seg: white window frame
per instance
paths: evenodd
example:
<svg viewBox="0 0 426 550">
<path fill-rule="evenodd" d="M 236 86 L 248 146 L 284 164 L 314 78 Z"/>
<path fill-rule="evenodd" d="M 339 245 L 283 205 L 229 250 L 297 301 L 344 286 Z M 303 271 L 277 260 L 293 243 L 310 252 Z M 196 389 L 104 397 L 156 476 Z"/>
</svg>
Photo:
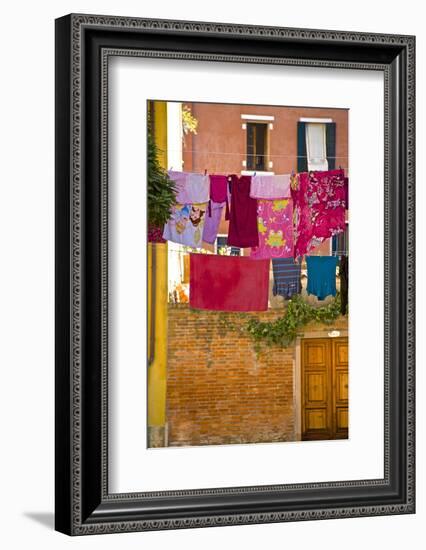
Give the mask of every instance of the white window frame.
<svg viewBox="0 0 426 550">
<path fill-rule="evenodd" d="M 241 114 L 241 119 L 255 122 L 256 121 L 269 121 L 271 122 L 275 120 L 275 117 L 270 115 L 265 115 L 245 114 Z"/>
<path fill-rule="evenodd" d="M 334 119 L 330 118 L 322 118 L 306 117 L 302 117 L 298 119 L 300 122 L 311 123 L 332 123 Z"/>
</svg>

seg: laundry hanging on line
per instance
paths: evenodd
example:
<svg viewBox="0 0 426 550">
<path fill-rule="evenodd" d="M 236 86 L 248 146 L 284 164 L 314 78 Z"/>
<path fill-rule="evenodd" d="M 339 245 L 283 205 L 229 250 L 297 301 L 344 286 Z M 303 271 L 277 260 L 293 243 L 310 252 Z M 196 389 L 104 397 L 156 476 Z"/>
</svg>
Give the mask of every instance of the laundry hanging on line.
<svg viewBox="0 0 426 550">
<path fill-rule="evenodd" d="M 226 175 L 220 175 L 212 174 L 209 176 L 210 180 L 210 198 L 207 211 L 206 216 L 203 234 L 203 241 L 209 244 L 214 244 L 217 237 L 220 222 L 222 218 L 223 209 L 225 206 L 225 220 L 229 220 L 229 202 L 228 179 Z"/>
<path fill-rule="evenodd" d="M 249 194 L 261 197 L 274 197 L 279 200 L 290 195 L 289 187 L 290 175 L 244 176 L 216 174 L 202 174 L 169 170 L 168 175 L 175 183 L 177 205 L 172 209 L 171 216 L 164 229 L 164 238 L 180 244 L 185 244 L 189 246 L 202 247 L 202 241 L 214 245 L 223 213 L 223 206 L 225 206 L 225 220 L 230 220 L 228 239 L 229 245 L 241 248 L 255 247 L 260 249 L 253 252 L 252 257 L 257 259 L 279 256 L 289 256 L 288 247 L 291 246 L 288 216 L 285 217 L 285 226 L 280 226 L 271 219 L 269 224 L 273 226 L 264 237 L 257 229 L 257 212 L 258 200 Z M 203 229 L 201 243 L 198 238 L 199 232 L 186 223 L 188 216 L 187 209 L 196 204 L 203 210 L 205 201 L 209 201 L 202 225 Z M 263 245 L 264 240 L 271 244 L 271 255 L 267 251 L 270 244 Z M 283 238 L 287 243 L 284 245 L 279 244 Z M 232 215 L 230 211 L 230 201 L 232 201 Z M 261 209 L 267 209 L 267 203 Z"/>
<path fill-rule="evenodd" d="M 301 264 L 295 262 L 293 257 L 287 258 L 276 258 L 272 259 L 272 264 L 274 281 L 272 290 L 274 296 L 280 295 L 287 299 L 291 298 L 295 294 L 301 294 Z"/>
<path fill-rule="evenodd" d="M 255 247 L 259 245 L 259 238 L 257 226 L 257 200 L 250 197 L 251 176 L 239 176 L 233 173 L 229 178 L 231 189 L 231 204 L 229 230 L 227 242 L 229 246 L 234 246 L 242 248 Z"/>
<path fill-rule="evenodd" d="M 345 231 L 345 214 L 348 182 L 343 169 L 329 171 L 303 172 L 291 178 L 291 193 L 294 203 L 295 233 L 295 257 L 300 257 L 307 253 L 324 240 Z"/>
<path fill-rule="evenodd" d="M 217 238 L 218 232 L 219 227 L 222 216 L 223 210 L 226 204 L 225 202 L 221 202 L 217 203 L 210 200 L 205 218 L 204 227 L 202 237 L 203 241 L 209 244 L 214 244 Z"/>
<path fill-rule="evenodd" d="M 228 180 L 228 176 L 212 174 L 209 176 L 210 180 L 210 201 L 217 204 L 220 203 L 225 203 L 226 205 L 225 219 L 228 220 L 229 218 L 229 203 Z"/>
<path fill-rule="evenodd" d="M 179 204 L 191 204 L 208 202 L 210 197 L 210 179 L 208 175 L 188 172 L 168 170 L 168 177 L 175 183 L 176 191 L 176 202 Z"/>
<path fill-rule="evenodd" d="M 227 311 L 265 311 L 268 307 L 269 275 L 269 260 L 252 261 L 249 257 L 200 254 L 190 254 L 190 307 L 200 309 Z"/>
<path fill-rule="evenodd" d="M 253 175 L 251 180 L 250 197 L 257 199 L 262 199 L 273 200 L 289 198 L 291 196 L 290 187 L 290 174 L 284 175 L 275 175 Z"/>
<path fill-rule="evenodd" d="M 251 248 L 250 258 L 257 260 L 260 259 L 293 257 L 294 246 L 293 245 L 293 227 L 292 223 L 293 213 L 293 201 L 290 199 L 270 200 L 265 200 L 261 199 L 257 201 L 257 215 L 259 246 Z"/>
<path fill-rule="evenodd" d="M 346 255 L 342 255 L 340 259 L 339 269 L 340 285 L 340 292 L 341 304 L 340 311 L 343 316 L 347 313 L 348 303 L 348 289 L 349 273 L 348 258 Z"/>
<path fill-rule="evenodd" d="M 209 175 L 186 172 L 168 171 L 169 175 L 175 181 L 177 202 L 164 229 L 163 238 L 196 248 L 202 247 L 202 241 L 214 245 L 225 205 L 226 209 L 225 219 L 229 218 L 228 245 L 242 248 L 252 248 L 251 258 L 256 259 L 290 256 L 289 247 L 294 249 L 293 253 L 296 259 L 313 250 L 324 240 L 343 231 L 345 227 L 345 214 L 348 198 L 348 182 L 343 170 L 305 172 L 294 175 L 246 176 L 213 174 Z M 292 202 L 287 203 L 287 209 L 293 208 L 293 215 L 280 220 L 274 211 L 278 204 L 273 200 L 284 201 L 288 199 L 254 198 L 268 195 L 272 197 L 280 193 L 291 195 Z M 268 191 L 267 182 L 271 185 Z"/>
<path fill-rule="evenodd" d="M 328 295 L 336 296 L 336 270 L 338 258 L 335 256 L 306 256 L 307 272 L 308 281 L 307 284 L 307 291 L 309 295 L 315 295 L 320 300 L 324 300 Z"/>
<path fill-rule="evenodd" d="M 193 248 L 197 248 L 201 246 L 205 220 L 205 214 L 209 203 L 205 202 L 204 203 L 186 204 L 175 204 L 172 208 L 171 218 L 165 223 L 163 234 L 163 238 L 169 241 L 188 246 Z"/>
</svg>

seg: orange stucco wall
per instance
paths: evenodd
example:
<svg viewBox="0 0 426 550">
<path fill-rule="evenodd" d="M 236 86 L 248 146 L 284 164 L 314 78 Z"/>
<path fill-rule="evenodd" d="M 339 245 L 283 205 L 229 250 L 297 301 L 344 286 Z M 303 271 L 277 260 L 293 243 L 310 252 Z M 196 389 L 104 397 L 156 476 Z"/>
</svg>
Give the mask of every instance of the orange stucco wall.
<svg viewBox="0 0 426 550">
<path fill-rule="evenodd" d="M 293 170 L 297 171 L 297 123 L 301 117 L 310 117 L 331 118 L 336 124 L 336 165 L 348 170 L 348 110 L 342 109 L 261 106 L 202 103 L 187 103 L 198 122 L 197 135 L 190 134 L 185 137 L 184 154 L 184 170 L 201 172 L 207 169 L 209 173 L 238 173 L 245 169 L 242 164 L 246 157 L 246 131 L 241 126 L 246 121 L 241 118 L 241 114 L 270 115 L 274 116 L 273 129 L 268 131 L 269 158 L 273 163 L 273 167 L 268 169 L 277 174 L 289 173 Z"/>
</svg>

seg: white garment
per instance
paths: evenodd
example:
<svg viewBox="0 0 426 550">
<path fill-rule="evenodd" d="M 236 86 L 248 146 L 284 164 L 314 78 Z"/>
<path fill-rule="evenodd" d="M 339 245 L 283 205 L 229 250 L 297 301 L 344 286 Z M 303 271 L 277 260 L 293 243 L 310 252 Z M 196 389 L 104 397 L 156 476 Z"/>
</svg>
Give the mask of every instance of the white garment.
<svg viewBox="0 0 426 550">
<path fill-rule="evenodd" d="M 328 171 L 328 162 L 326 156 L 326 126 L 322 123 L 307 123 L 305 131 L 306 135 L 307 162 L 309 171 Z"/>
<path fill-rule="evenodd" d="M 203 203 L 208 201 L 210 197 L 210 182 L 209 175 L 198 174 L 189 172 L 178 172 L 169 170 L 168 173 L 169 177 L 176 183 L 176 202 L 179 204 L 186 204 Z"/>
</svg>

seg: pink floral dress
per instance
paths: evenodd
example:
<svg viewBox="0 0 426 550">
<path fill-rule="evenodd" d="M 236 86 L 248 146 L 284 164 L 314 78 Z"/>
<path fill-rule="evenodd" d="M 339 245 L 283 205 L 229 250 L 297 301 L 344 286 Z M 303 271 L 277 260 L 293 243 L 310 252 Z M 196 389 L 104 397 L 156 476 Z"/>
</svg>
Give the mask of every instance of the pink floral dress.
<svg viewBox="0 0 426 550">
<path fill-rule="evenodd" d="M 292 177 L 291 184 L 291 192 L 294 203 L 295 242 L 294 253 L 295 258 L 302 256 L 312 250 L 324 240 L 345 231 L 345 211 L 347 207 L 347 178 L 345 178 L 343 170 L 324 171 L 304 172 Z"/>
<path fill-rule="evenodd" d="M 262 200 L 258 200 L 257 217 L 259 240 L 259 246 L 252 248 L 250 258 L 255 259 L 285 258 L 293 256 L 293 202 L 291 199 L 269 200 Z"/>
</svg>

